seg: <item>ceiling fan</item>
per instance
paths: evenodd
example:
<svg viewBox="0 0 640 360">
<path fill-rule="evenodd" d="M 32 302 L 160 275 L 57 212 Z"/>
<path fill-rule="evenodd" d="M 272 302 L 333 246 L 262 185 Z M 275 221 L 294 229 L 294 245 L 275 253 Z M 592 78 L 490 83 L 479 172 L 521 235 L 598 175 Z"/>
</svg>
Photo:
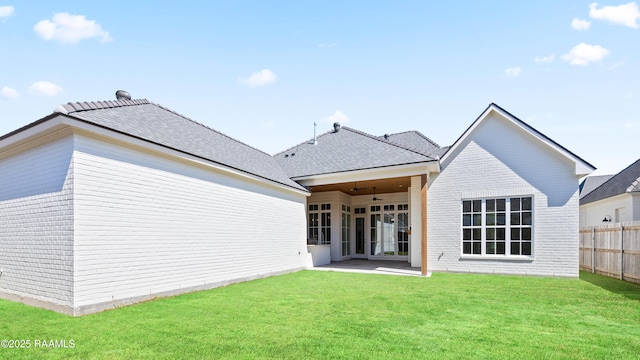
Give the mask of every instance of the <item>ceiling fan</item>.
<svg viewBox="0 0 640 360">
<path fill-rule="evenodd" d="M 372 201 L 381 201 L 384 199 L 378 198 L 376 196 L 376 187 L 373 187 L 373 196 L 374 194 Z"/>
<path fill-rule="evenodd" d="M 358 188 L 357 186 L 357 182 L 354 182 L 354 188 L 351 189 L 352 192 L 357 192 L 361 190 L 365 190 L 368 188 Z"/>
</svg>

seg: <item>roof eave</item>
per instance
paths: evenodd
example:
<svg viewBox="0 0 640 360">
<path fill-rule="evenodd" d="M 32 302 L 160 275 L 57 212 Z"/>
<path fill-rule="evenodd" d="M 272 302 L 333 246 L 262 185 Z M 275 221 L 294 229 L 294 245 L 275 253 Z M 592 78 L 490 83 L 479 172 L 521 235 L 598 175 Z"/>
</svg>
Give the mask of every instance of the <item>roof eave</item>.
<svg viewBox="0 0 640 360">
<path fill-rule="evenodd" d="M 416 176 L 431 173 L 436 173 L 440 172 L 440 166 L 439 161 L 435 160 L 413 163 L 363 169 L 348 170 L 335 172 L 292 177 L 293 180 L 304 186 L 312 186 L 323 185 L 346 182 L 375 180 L 380 179 L 387 178 L 411 176 Z"/>
</svg>

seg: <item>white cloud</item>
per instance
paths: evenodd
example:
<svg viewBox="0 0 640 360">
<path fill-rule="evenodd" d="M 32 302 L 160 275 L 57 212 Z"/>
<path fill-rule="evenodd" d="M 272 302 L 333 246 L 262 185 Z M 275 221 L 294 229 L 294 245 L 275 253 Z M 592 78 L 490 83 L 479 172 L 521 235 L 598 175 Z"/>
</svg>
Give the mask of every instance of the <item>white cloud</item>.
<svg viewBox="0 0 640 360">
<path fill-rule="evenodd" d="M 29 87 L 28 92 L 34 95 L 38 95 L 50 97 L 54 96 L 58 94 L 64 90 L 61 87 L 55 84 L 45 81 L 38 81 Z"/>
<path fill-rule="evenodd" d="M 266 84 L 272 83 L 276 81 L 277 77 L 275 73 L 268 69 L 264 69 L 260 71 L 252 73 L 248 78 L 239 78 L 237 83 L 241 83 L 253 88 L 268 85 Z"/>
<path fill-rule="evenodd" d="M 598 10 L 598 4 L 594 2 L 589 5 L 589 16 L 594 19 L 605 20 L 617 24 L 627 26 L 633 28 L 638 28 L 639 26 L 636 20 L 640 19 L 640 7 L 634 2 L 616 6 L 604 6 Z"/>
<path fill-rule="evenodd" d="M 3 86 L 1 90 L 0 89 L 0 94 L 6 98 L 11 99 L 15 99 L 19 97 L 19 95 L 18 91 L 14 89 L 7 86 Z"/>
<path fill-rule="evenodd" d="M 322 43 L 317 45 L 318 48 L 328 48 L 337 46 L 337 43 L 333 42 L 335 43 Z"/>
<path fill-rule="evenodd" d="M 74 15 L 64 12 L 54 14 L 52 21 L 47 20 L 43 20 L 37 23 L 34 27 L 34 31 L 45 40 L 55 40 L 64 44 L 74 44 L 84 39 L 95 38 L 100 38 L 100 42 L 109 42 L 113 40 L 109 35 L 109 32 L 102 29 L 101 25 L 92 20 L 88 20 L 82 15 Z"/>
<path fill-rule="evenodd" d="M 2 19 L 4 20 L 14 14 L 14 7 L 12 6 L 0 6 L 0 19 Z"/>
<path fill-rule="evenodd" d="M 585 66 L 592 62 L 597 62 L 601 60 L 609 54 L 609 50 L 598 45 L 592 45 L 581 43 L 580 44 L 571 49 L 570 52 L 562 56 L 562 61 L 568 62 L 572 65 L 576 65 Z"/>
<path fill-rule="evenodd" d="M 337 122 L 341 123 L 345 123 L 350 121 L 350 118 L 340 110 L 336 110 L 333 114 L 324 118 L 325 121 L 331 124 Z"/>
<path fill-rule="evenodd" d="M 551 63 L 552 62 L 555 60 L 555 54 L 551 54 L 551 55 L 539 57 L 535 57 L 534 60 L 537 64 Z"/>
<path fill-rule="evenodd" d="M 588 30 L 591 24 L 591 22 L 587 20 L 581 20 L 577 18 L 574 18 L 571 23 L 571 27 L 576 30 Z"/>
<path fill-rule="evenodd" d="M 509 77 L 513 78 L 517 77 L 521 74 L 522 70 L 520 67 L 511 67 L 506 69 L 505 70 L 505 74 Z"/>
</svg>

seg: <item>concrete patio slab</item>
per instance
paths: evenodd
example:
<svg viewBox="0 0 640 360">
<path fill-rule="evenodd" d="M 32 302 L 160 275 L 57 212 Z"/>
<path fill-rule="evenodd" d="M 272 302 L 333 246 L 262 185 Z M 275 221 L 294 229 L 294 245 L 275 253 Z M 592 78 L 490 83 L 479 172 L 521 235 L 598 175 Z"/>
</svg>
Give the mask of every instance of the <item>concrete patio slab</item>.
<svg viewBox="0 0 640 360">
<path fill-rule="evenodd" d="M 421 273 L 420 268 L 411 267 L 409 263 L 404 261 L 384 261 L 360 259 L 353 259 L 339 262 L 333 262 L 329 264 L 310 268 L 310 270 L 346 272 L 376 274 L 392 275 L 407 276 L 422 276 Z M 429 273 L 425 276 L 429 277 L 432 273 Z"/>
</svg>

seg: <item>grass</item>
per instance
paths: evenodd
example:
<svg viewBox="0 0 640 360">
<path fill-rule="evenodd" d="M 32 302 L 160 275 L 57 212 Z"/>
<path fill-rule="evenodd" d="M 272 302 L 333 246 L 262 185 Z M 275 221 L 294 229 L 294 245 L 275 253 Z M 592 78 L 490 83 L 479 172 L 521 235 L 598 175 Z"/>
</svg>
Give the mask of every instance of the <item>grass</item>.
<svg viewBox="0 0 640 360">
<path fill-rule="evenodd" d="M 74 318 L 0 299 L 0 339 L 30 339 L 33 347 L 26 349 L 0 348 L 0 358 L 163 359 L 188 358 L 277 359 L 314 359 L 531 358 L 549 359 L 638 358 L 640 351 L 640 286 L 588 273 L 581 273 L 580 280 L 530 277 L 436 273 L 430 278 L 424 278 L 313 271 L 294 273 L 145 303 L 78 318 Z M 33 348 L 34 339 L 74 340 L 75 348 Z"/>
</svg>

